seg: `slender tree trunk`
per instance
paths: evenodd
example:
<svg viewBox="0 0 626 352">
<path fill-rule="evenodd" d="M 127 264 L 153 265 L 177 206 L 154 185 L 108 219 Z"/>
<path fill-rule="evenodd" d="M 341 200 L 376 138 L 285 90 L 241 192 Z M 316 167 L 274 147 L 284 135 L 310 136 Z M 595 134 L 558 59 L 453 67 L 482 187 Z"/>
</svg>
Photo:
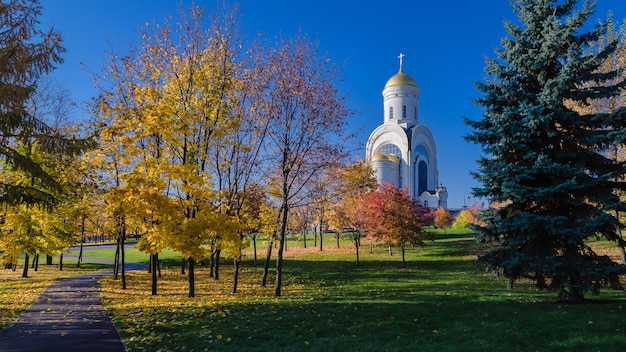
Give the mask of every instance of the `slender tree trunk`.
<svg viewBox="0 0 626 352">
<path fill-rule="evenodd" d="M 188 296 L 192 298 L 195 297 L 195 261 L 193 258 L 189 258 L 188 261 L 188 277 L 189 289 Z"/>
<path fill-rule="evenodd" d="M 37 271 L 38 271 L 38 267 L 40 256 L 38 253 L 35 256 L 35 266 L 34 270 Z"/>
<path fill-rule="evenodd" d="M 28 253 L 25 253 L 24 269 L 23 270 L 22 276 L 23 278 L 27 278 L 28 276 L 29 260 L 29 256 Z"/>
<path fill-rule="evenodd" d="M 122 289 L 126 289 L 127 288 L 126 284 L 125 267 L 125 252 L 124 245 L 125 235 L 123 235 L 120 242 L 121 244 L 120 248 L 121 258 L 121 269 L 122 285 Z"/>
<path fill-rule="evenodd" d="M 275 286 L 275 296 L 281 296 L 282 284 L 283 255 L 286 237 L 286 229 L 288 217 L 288 206 L 285 201 L 282 207 L 282 214 L 280 236 L 280 243 L 277 255 L 276 271 Z"/>
<path fill-rule="evenodd" d="M 360 234 L 358 233 L 357 232 L 356 237 L 354 240 L 356 253 L 356 266 L 359 266 L 359 254 L 360 238 Z"/>
<path fill-rule="evenodd" d="M 215 267 L 214 280 L 219 280 L 219 272 L 220 258 L 221 250 L 219 249 L 215 251 L 214 256 L 215 254 L 214 267 Z"/>
<path fill-rule="evenodd" d="M 405 244 L 403 241 L 401 244 L 401 250 L 402 258 L 403 268 L 406 268 L 405 253 Z"/>
<path fill-rule="evenodd" d="M 59 257 L 59 270 L 62 271 L 63 269 L 63 253 L 61 253 Z"/>
<path fill-rule="evenodd" d="M 52 265 L 53 261 L 53 256 L 52 256 L 48 254 L 46 254 L 46 265 Z"/>
<path fill-rule="evenodd" d="M 306 235 L 307 233 L 306 228 L 304 228 L 302 233 L 303 235 L 303 241 L 304 247 L 306 250 L 307 246 L 307 239 Z"/>
<path fill-rule="evenodd" d="M 391 257 L 393 255 L 392 250 L 391 242 L 388 242 L 388 252 Z"/>
<path fill-rule="evenodd" d="M 319 232 L 319 245 L 320 251 L 323 251 L 323 233 L 322 226 L 320 223 Z"/>
<path fill-rule="evenodd" d="M 184 258 L 182 258 L 181 263 L 181 275 L 185 275 L 186 259 Z"/>
<path fill-rule="evenodd" d="M 264 265 L 264 269 L 263 273 L 261 286 L 265 287 L 267 283 L 267 279 L 269 271 L 269 267 L 271 258 L 273 242 L 273 240 L 269 240 L 265 263 Z"/>
<path fill-rule="evenodd" d="M 338 232 L 336 238 L 337 249 L 338 248 L 340 248 L 340 240 L 341 232 Z"/>
<path fill-rule="evenodd" d="M 233 294 L 237 293 L 238 279 L 239 276 L 240 258 L 236 258 L 238 259 L 234 259 L 234 268 L 233 287 L 232 292 Z"/>
<path fill-rule="evenodd" d="M 369 246 L 370 250 L 370 254 L 374 253 L 373 252 L 373 242 L 371 239 L 369 243 L 370 244 Z"/>
<path fill-rule="evenodd" d="M 256 238 L 256 234 L 253 234 L 252 236 L 253 246 L 254 258 L 253 263 L 256 268 L 257 265 L 257 249 Z"/>
<path fill-rule="evenodd" d="M 314 233 L 314 247 L 317 247 L 317 226 L 313 225 Z"/>
<path fill-rule="evenodd" d="M 151 294 L 153 295 L 157 295 L 157 280 L 158 253 L 156 254 L 151 254 L 150 257 L 151 279 L 152 278 L 151 290 Z"/>
<path fill-rule="evenodd" d="M 213 278 L 215 275 L 215 251 L 213 251 L 210 256 L 209 259 L 209 277 Z"/>
<path fill-rule="evenodd" d="M 80 264 L 83 259 L 83 247 L 85 240 L 85 226 L 86 214 L 82 213 L 81 224 L 81 237 L 79 254 L 77 262 L 77 267 L 80 267 Z"/>
<path fill-rule="evenodd" d="M 117 280 L 119 276 L 118 277 L 120 265 L 119 262 L 120 254 L 120 250 L 119 239 L 117 240 L 116 251 L 114 257 L 114 279 Z"/>
<path fill-rule="evenodd" d="M 159 278 L 163 277 L 161 275 L 161 270 L 160 261 L 158 255 L 158 253 L 156 253 L 156 265 L 158 274 L 158 278 Z"/>
</svg>

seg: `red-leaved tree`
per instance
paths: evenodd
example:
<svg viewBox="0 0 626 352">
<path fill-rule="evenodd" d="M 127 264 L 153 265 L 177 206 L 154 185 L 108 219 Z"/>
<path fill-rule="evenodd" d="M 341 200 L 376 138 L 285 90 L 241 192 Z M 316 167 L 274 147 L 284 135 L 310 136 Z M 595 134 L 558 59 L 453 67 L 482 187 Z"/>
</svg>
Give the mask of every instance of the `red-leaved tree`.
<svg viewBox="0 0 626 352">
<path fill-rule="evenodd" d="M 368 233 L 377 240 L 381 240 L 387 243 L 400 246 L 402 253 L 402 257 L 403 267 L 406 267 L 405 254 L 405 244 L 408 243 L 423 247 L 426 240 L 432 240 L 432 235 L 423 232 L 423 227 L 429 224 L 432 219 L 432 212 L 425 208 L 409 195 L 406 189 L 398 189 L 388 182 L 378 187 L 377 191 L 371 192 L 364 196 L 364 200 L 367 205 L 366 209 L 367 215 L 364 226 Z"/>
</svg>

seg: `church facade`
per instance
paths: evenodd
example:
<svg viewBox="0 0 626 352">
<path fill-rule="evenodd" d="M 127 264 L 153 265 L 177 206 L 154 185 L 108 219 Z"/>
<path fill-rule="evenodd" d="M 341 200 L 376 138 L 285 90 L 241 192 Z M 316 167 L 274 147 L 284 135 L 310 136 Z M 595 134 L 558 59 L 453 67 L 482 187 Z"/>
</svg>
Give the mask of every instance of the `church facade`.
<svg viewBox="0 0 626 352">
<path fill-rule="evenodd" d="M 430 129 L 419 121 L 419 108 L 420 90 L 415 79 L 403 71 L 401 54 L 399 71 L 387 81 L 382 92 L 383 98 L 384 115 L 383 124 L 374 130 L 368 139 L 366 147 L 366 158 L 370 163 L 375 172 L 378 184 L 389 182 L 398 188 L 407 188 L 410 195 L 426 206 L 434 208 L 442 207 L 447 208 L 447 189 L 439 183 L 437 165 L 437 152 L 435 139 Z"/>
</svg>

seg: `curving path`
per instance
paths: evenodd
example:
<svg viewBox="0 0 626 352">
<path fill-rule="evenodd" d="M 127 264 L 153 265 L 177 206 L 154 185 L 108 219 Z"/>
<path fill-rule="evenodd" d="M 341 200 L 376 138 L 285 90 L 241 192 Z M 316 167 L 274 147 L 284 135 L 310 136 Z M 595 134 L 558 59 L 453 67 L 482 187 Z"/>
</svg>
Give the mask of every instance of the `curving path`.
<svg viewBox="0 0 626 352">
<path fill-rule="evenodd" d="M 119 334 L 103 306 L 98 280 L 104 275 L 112 274 L 112 271 L 101 271 L 57 280 L 48 287 L 33 305 L 23 312 L 17 321 L 12 323 L 0 331 L 0 352 L 25 351 L 36 352 L 43 351 L 53 351 L 76 352 L 80 351 L 97 352 L 125 352 L 125 346 Z M 145 268 L 145 265 L 136 263 L 126 263 L 126 270 L 136 270 Z M 102 261 L 96 258 L 84 258 L 84 261 Z"/>
</svg>

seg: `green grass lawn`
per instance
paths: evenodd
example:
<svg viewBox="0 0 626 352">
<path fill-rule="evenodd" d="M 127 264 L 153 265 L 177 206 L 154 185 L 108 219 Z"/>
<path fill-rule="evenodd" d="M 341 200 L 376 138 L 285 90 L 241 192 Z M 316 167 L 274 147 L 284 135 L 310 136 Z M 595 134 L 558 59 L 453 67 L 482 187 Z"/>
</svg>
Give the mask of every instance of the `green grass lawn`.
<svg viewBox="0 0 626 352">
<path fill-rule="evenodd" d="M 555 293 L 538 291 L 527 281 L 507 290 L 505 281 L 496 279 L 475 262 L 477 245 L 467 233 L 438 234 L 434 242 L 407 252 L 408 268 L 402 269 L 399 248 L 389 257 L 385 246 L 377 245 L 371 255 L 366 241 L 361 248 L 361 266 L 355 267 L 353 247 L 345 240 L 337 250 L 334 240 L 329 236 L 321 252 L 309 242 L 309 248 L 303 250 L 301 241 L 293 240 L 285 253 L 283 297 L 273 297 L 273 270 L 268 287 L 260 287 L 262 259 L 256 268 L 248 258 L 242 266 L 238 294 L 231 294 L 233 267 L 230 260 L 222 260 L 220 281 L 210 278 L 207 269 L 201 266 L 196 274 L 196 298 L 187 298 L 187 281 L 178 268 L 166 269 L 159 284 L 159 296 L 150 296 L 150 276 L 143 271 L 128 273 L 128 288 L 121 291 L 120 282 L 107 277 L 102 282 L 105 301 L 130 351 L 459 351 L 613 351 L 626 349 L 626 297 L 624 292 L 607 290 L 584 305 L 566 305 L 554 303 Z M 260 260 L 266 250 L 260 246 Z"/>
</svg>

